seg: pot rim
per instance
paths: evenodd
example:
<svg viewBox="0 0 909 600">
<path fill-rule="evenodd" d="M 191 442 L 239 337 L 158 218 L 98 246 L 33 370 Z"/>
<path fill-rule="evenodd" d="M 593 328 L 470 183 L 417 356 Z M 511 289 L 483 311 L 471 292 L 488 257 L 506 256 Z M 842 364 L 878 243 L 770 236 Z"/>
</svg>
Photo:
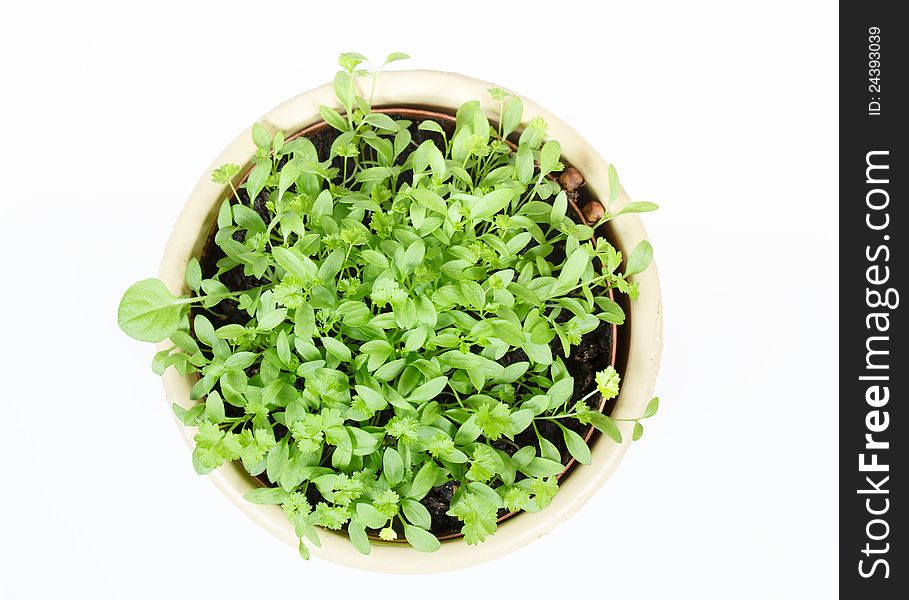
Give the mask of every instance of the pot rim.
<svg viewBox="0 0 909 600">
<path fill-rule="evenodd" d="M 457 540 L 445 541 L 435 554 L 419 554 L 407 545 L 374 543 L 370 556 L 360 555 L 350 544 L 345 534 L 326 530 L 322 535 L 322 548 L 313 548 L 313 554 L 339 563 L 368 570 L 399 573 L 423 573 L 453 570 L 491 560 L 525 545 L 544 534 L 576 512 L 610 476 L 630 444 L 632 423 L 617 422 L 624 438 L 621 445 L 604 436 L 592 447 L 592 465 L 576 465 L 577 473 L 560 483 L 560 490 L 548 508 L 538 513 L 520 513 L 509 519 L 509 524 L 478 546 L 468 546 Z M 632 278 L 640 282 L 642 291 L 622 328 L 628 349 L 622 387 L 612 413 L 621 419 L 639 416 L 650 399 L 657 372 L 662 344 L 662 313 L 656 265 Z M 256 151 L 247 128 L 217 157 L 190 195 L 177 220 L 161 261 L 160 277 L 174 293 L 186 293 L 183 274 L 189 258 L 198 256 L 225 192 L 224 186 L 212 183 L 207 173 L 224 163 L 247 164 Z M 454 73 L 420 70 L 383 72 L 375 88 L 374 107 L 398 106 L 421 106 L 456 110 L 464 101 L 480 99 L 481 107 L 493 118 L 497 118 L 498 105 L 485 92 L 492 84 Z M 582 137 L 557 117 L 534 102 L 522 97 L 526 115 L 541 116 L 550 125 L 549 137 L 560 141 L 564 158 L 584 174 L 586 184 L 599 199 L 608 188 L 607 164 Z M 250 504 L 242 496 L 257 484 L 239 465 L 228 464 L 208 475 L 219 489 L 255 521 L 276 536 L 295 546 L 297 539 L 279 506 Z M 301 131 L 322 120 L 317 107 L 322 104 L 338 107 L 331 84 L 325 84 L 279 105 L 258 121 L 271 131 Z M 608 239 L 626 256 L 647 235 L 638 215 L 631 214 L 608 224 Z M 167 401 L 187 407 L 191 380 L 169 369 L 163 378 Z M 192 448 L 194 431 L 176 421 L 188 445 Z M 630 201 L 626 193 L 620 189 L 616 202 L 619 207 Z"/>
</svg>

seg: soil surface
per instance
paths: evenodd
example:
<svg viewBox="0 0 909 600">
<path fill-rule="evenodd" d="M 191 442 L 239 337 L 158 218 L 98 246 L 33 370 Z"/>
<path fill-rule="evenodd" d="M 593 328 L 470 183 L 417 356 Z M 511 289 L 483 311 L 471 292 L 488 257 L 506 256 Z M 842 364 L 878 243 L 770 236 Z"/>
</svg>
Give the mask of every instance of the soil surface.
<svg viewBox="0 0 909 600">
<path fill-rule="evenodd" d="M 575 380 L 575 392 L 571 402 L 577 401 L 593 388 L 596 371 L 612 363 L 613 326 L 604 322 L 594 331 L 582 337 L 580 345 L 572 348 L 571 357 L 564 357 L 558 337 L 551 342 L 552 355 L 561 357 L 568 371 Z M 428 510 L 432 519 L 431 531 L 438 536 L 448 536 L 459 533 L 462 524 L 459 520 L 446 514 L 459 483 L 452 481 L 433 488 L 421 502 Z M 215 328 L 232 323 L 245 325 L 249 318 L 247 313 L 239 309 L 235 301 L 225 300 L 213 308 L 215 315 L 207 313 Z M 213 230 L 203 249 L 200 261 L 203 277 L 210 278 L 218 272 L 217 264 L 225 255 L 215 242 Z M 244 274 L 241 265 L 223 273 L 219 279 L 232 291 L 242 291 L 262 285 L 264 281 Z M 548 420 L 536 423 L 541 435 L 554 444 L 561 454 L 563 464 L 568 464 L 571 459 L 558 426 Z M 581 185 L 584 181 L 578 172 L 578 177 L 562 178 L 559 182 L 567 192 L 572 204 L 581 206 L 592 200 Z M 315 146 L 321 161 L 327 160 L 331 145 L 337 135 L 336 131 L 328 127 L 308 136 Z M 441 150 L 443 142 L 440 134 L 418 130 L 419 120 L 414 120 L 410 128 L 413 141 L 417 145 L 430 138 Z M 266 206 L 267 194 L 264 190 L 255 200 L 253 207 L 267 223 L 270 219 Z M 527 360 L 524 350 L 516 349 L 503 356 L 499 363 L 506 365 Z M 517 435 L 514 441 L 518 446 L 538 444 L 532 428 Z M 572 419 L 565 419 L 562 424 L 585 437 L 589 428 Z M 510 443 L 501 440 L 490 442 L 492 446 L 512 455 L 517 450 Z M 308 486 L 307 497 L 312 505 L 324 500 L 314 486 Z M 564 248 L 555 247 L 548 258 L 557 263 Z M 441 121 L 442 128 L 450 138 L 454 129 L 454 123 Z M 249 197 L 245 189 L 237 189 L 240 200 L 249 206 Z M 344 165 L 342 159 L 335 159 L 333 166 L 343 172 Z M 263 474 L 255 478 L 264 485 L 273 486 Z M 581 222 L 580 217 L 569 207 L 569 216 L 577 222 Z M 276 427 L 276 436 L 286 431 L 279 423 Z M 391 117 L 397 120 L 412 118 L 391 113 Z M 241 409 L 226 405 L 226 409 L 241 413 Z M 500 518 L 508 515 L 504 508 L 499 514 Z M 611 405 L 607 405 L 605 412 L 611 412 Z"/>
</svg>

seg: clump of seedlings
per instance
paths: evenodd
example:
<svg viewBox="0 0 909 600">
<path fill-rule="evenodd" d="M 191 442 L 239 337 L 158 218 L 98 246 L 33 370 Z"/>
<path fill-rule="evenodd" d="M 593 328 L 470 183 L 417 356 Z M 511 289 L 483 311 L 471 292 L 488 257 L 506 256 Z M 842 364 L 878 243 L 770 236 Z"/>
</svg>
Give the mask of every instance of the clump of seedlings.
<svg viewBox="0 0 909 600">
<path fill-rule="evenodd" d="M 591 209 L 592 227 L 565 214 L 584 179 L 576 169 L 564 170 L 558 141 L 546 139 L 547 124 L 535 117 L 522 127 L 523 101 L 498 89 L 489 90 L 501 109 L 492 124 L 476 100 L 459 107 L 455 123 L 417 122 L 372 110 L 371 100 L 358 95 L 356 81 L 374 82 L 377 74 L 360 54 L 344 54 L 333 86 L 342 111 L 323 106 L 320 113 L 334 131 L 320 149 L 307 136 L 289 139 L 256 123 L 251 132 L 257 150 L 250 171 L 229 163 L 215 170 L 211 179 L 230 188 L 202 261 L 191 259 L 184 275 L 190 294 L 177 297 L 157 278 L 138 282 L 126 291 L 119 308 L 119 326 L 134 339 L 171 343 L 154 357 L 153 369 L 197 376 L 189 411 L 175 404 L 174 413 L 185 425 L 198 428 L 191 460 L 201 475 L 235 460 L 264 484 L 245 496 L 251 502 L 281 505 L 300 540 L 300 554 L 309 556 L 308 544 L 319 546 L 319 527 L 346 531 L 355 549 L 368 554 L 372 540 L 404 540 L 420 552 L 437 550 L 442 536 L 460 533 L 468 545 L 482 542 L 509 512 L 544 510 L 558 492 L 558 477 L 571 459 L 587 464 L 592 456 L 584 435 L 592 426 L 619 443 L 620 429 L 602 407 L 619 393 L 620 377 L 605 355 L 575 357 L 576 349 L 601 342 L 626 318 L 612 291 L 637 298 L 639 286 L 628 278 L 648 268 L 653 250 L 644 241 L 626 258 L 605 239 L 593 239 L 595 227 L 624 213 L 654 210 L 653 203 L 633 203 L 611 213 L 619 186 L 611 167 L 609 195 Z M 655 397 L 641 418 L 653 416 L 659 403 Z M 644 431 L 635 419 L 634 439 Z"/>
</svg>

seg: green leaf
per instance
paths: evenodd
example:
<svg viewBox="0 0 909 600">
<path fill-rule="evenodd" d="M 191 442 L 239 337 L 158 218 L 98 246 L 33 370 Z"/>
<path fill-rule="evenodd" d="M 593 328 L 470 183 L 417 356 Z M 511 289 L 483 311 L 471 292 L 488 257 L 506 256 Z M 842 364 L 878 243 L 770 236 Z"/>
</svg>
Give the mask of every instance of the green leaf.
<svg viewBox="0 0 909 600">
<path fill-rule="evenodd" d="M 368 407 L 372 410 L 376 411 L 384 409 L 387 405 L 387 402 L 383 395 L 377 391 L 365 385 L 356 385 L 355 389 L 357 393 Z"/>
<path fill-rule="evenodd" d="M 383 65 L 384 66 L 392 62 L 408 59 L 411 57 L 407 54 L 399 52 L 393 52 L 388 55 Z"/>
<path fill-rule="evenodd" d="M 224 362 L 224 367 L 229 370 L 242 370 L 251 366 L 258 356 L 256 353 L 245 351 L 237 352 L 228 357 Z"/>
<path fill-rule="evenodd" d="M 559 450 L 554 444 L 544 437 L 538 435 L 538 440 L 540 448 L 541 457 L 557 462 L 561 461 L 561 456 Z"/>
<path fill-rule="evenodd" d="M 407 497 L 400 502 L 405 516 L 409 522 L 418 527 L 425 529 L 431 528 L 431 515 L 423 504 Z"/>
<path fill-rule="evenodd" d="M 272 137 L 264 126 L 258 122 L 253 124 L 252 129 L 252 138 L 257 148 L 264 150 L 269 150 L 271 147 Z"/>
<path fill-rule="evenodd" d="M 217 219 L 217 225 L 220 230 L 231 226 L 233 222 L 232 217 L 232 208 L 229 199 L 225 199 L 221 204 Z"/>
<path fill-rule="evenodd" d="M 402 273 L 409 274 L 413 272 L 415 268 L 421 264 L 425 255 L 425 245 L 422 239 L 417 239 L 406 248 L 401 266 Z"/>
<path fill-rule="evenodd" d="M 367 503 L 359 503 L 356 507 L 356 512 L 359 519 L 367 526 L 373 529 L 378 529 L 384 526 L 388 521 L 389 517 L 375 508 L 375 507 Z"/>
<path fill-rule="evenodd" d="M 506 208 L 514 197 L 514 191 L 510 189 L 498 189 L 486 194 L 478 200 L 470 210 L 470 215 L 472 219 L 479 220 L 486 220 Z"/>
<path fill-rule="evenodd" d="M 300 175 L 300 171 L 295 166 L 293 162 L 288 162 L 281 170 L 281 175 L 278 179 L 278 201 L 280 202 L 289 188 L 296 183 L 297 179 Z M 290 224 L 290 215 L 295 213 L 291 213 L 287 215 L 282 215 L 281 222 Z M 303 233 L 302 228 L 300 228 L 299 235 Z"/>
<path fill-rule="evenodd" d="M 321 341 L 326 350 L 340 360 L 348 363 L 351 360 L 352 356 L 350 349 L 342 342 L 334 338 L 328 337 L 322 337 Z"/>
<path fill-rule="evenodd" d="M 354 427 L 347 427 L 347 430 L 353 438 L 353 454 L 356 456 L 365 456 L 370 454 L 378 447 L 379 441 L 377 438 L 365 430 Z"/>
<path fill-rule="evenodd" d="M 251 202 L 254 202 L 264 187 L 272 171 L 272 165 L 270 160 L 266 160 L 258 163 L 254 166 L 248 177 L 245 185 Z M 243 205 L 235 205 L 233 209 L 235 213 L 237 208 Z"/>
<path fill-rule="evenodd" d="M 205 412 L 209 420 L 216 423 L 222 422 L 225 418 L 225 411 L 223 402 L 220 395 L 217 391 L 213 391 L 207 395 L 205 404 L 206 406 Z"/>
<path fill-rule="evenodd" d="M 615 216 L 632 213 L 641 213 L 654 211 L 658 209 L 658 205 L 652 202 L 636 201 L 627 203 Z"/>
<path fill-rule="evenodd" d="M 547 395 L 536 395 L 529 400 L 525 401 L 522 406 L 532 411 L 536 415 L 542 414 L 544 412 L 549 409 L 551 398 Z"/>
<path fill-rule="evenodd" d="M 280 308 L 268 313 L 259 320 L 256 327 L 257 331 L 270 331 L 274 329 L 286 319 L 287 315 L 287 308 Z"/>
<path fill-rule="evenodd" d="M 586 414 L 585 418 L 590 421 L 593 426 L 617 443 L 622 443 L 622 438 L 621 433 L 614 421 L 608 416 L 597 411 L 593 411 Z"/>
<path fill-rule="evenodd" d="M 359 182 L 378 182 L 393 176 L 394 172 L 391 167 L 380 166 L 374 167 L 366 168 L 358 172 L 355 179 Z"/>
<path fill-rule="evenodd" d="M 319 193 L 312 208 L 310 218 L 310 222 L 321 222 L 320 219 L 323 216 L 331 216 L 333 209 L 333 202 L 331 192 L 326 189 Z"/>
<path fill-rule="evenodd" d="M 307 521 L 304 527 L 304 534 L 309 541 L 316 547 L 321 547 L 321 542 L 318 533 L 319 529 L 311 524 Z"/>
<path fill-rule="evenodd" d="M 172 403 L 172 410 L 176 418 L 182 423 L 186 424 L 185 416 L 188 411 L 177 403 Z"/>
<path fill-rule="evenodd" d="M 279 358 L 285 366 L 290 366 L 293 360 L 290 348 L 289 339 L 286 331 L 282 329 L 279 333 L 277 339 L 277 353 Z"/>
<path fill-rule="evenodd" d="M 383 457 L 383 473 L 389 485 L 393 487 L 402 481 L 404 474 L 404 463 L 399 453 L 393 448 L 389 447 L 385 449 Z"/>
<path fill-rule="evenodd" d="M 319 110 L 321 118 L 332 127 L 342 132 L 349 131 L 349 124 L 338 112 L 331 108 L 326 106 L 320 106 Z"/>
<path fill-rule="evenodd" d="M 524 431 L 528 427 L 529 427 L 535 415 L 534 411 L 530 409 L 521 409 L 511 413 L 512 433 L 515 435 Z"/>
<path fill-rule="evenodd" d="M 436 551 L 441 545 L 438 539 L 432 534 L 424 529 L 411 525 L 405 524 L 404 529 L 405 537 L 410 545 L 416 550 L 427 553 Z"/>
<path fill-rule="evenodd" d="M 635 248 L 630 256 L 625 274 L 626 276 L 641 273 L 649 266 L 652 260 L 653 250 L 651 244 L 646 240 L 642 240 Z"/>
<path fill-rule="evenodd" d="M 290 494 L 281 488 L 259 487 L 247 492 L 243 498 L 252 503 L 259 504 L 282 504 L 289 498 Z"/>
<path fill-rule="evenodd" d="M 553 202 L 549 216 L 549 223 L 554 227 L 558 227 L 559 225 L 565 218 L 567 207 L 567 195 L 564 190 L 557 194 Z"/>
<path fill-rule="evenodd" d="M 407 361 L 404 358 L 391 361 L 378 368 L 373 375 L 378 381 L 389 381 L 398 376 L 405 366 Z"/>
<path fill-rule="evenodd" d="M 565 467 L 558 461 L 546 458 L 539 457 L 535 457 L 528 462 L 528 464 L 521 468 L 520 471 L 531 477 L 547 477 L 557 475 L 563 471 Z"/>
<path fill-rule="evenodd" d="M 607 297 L 599 297 L 596 300 L 598 306 L 603 312 L 602 318 L 608 322 L 618 324 L 623 324 L 625 320 L 625 315 L 624 311 L 618 303 Z"/>
<path fill-rule="evenodd" d="M 574 287 L 578 282 L 587 267 L 590 263 L 591 257 L 584 248 L 579 248 L 569 255 L 558 277 L 557 290 L 562 291 L 567 291 Z"/>
<path fill-rule="evenodd" d="M 437 468 L 430 460 L 423 465 L 414 477 L 411 487 L 407 494 L 408 497 L 417 500 L 422 499 L 435 485 L 437 477 Z"/>
<path fill-rule="evenodd" d="M 185 304 L 186 303 L 174 297 L 161 280 L 152 278 L 138 282 L 129 287 L 122 297 L 118 309 L 118 326 L 129 336 L 140 341 L 159 342 L 165 339 L 179 327 Z"/>
<path fill-rule="evenodd" d="M 212 172 L 211 180 L 215 183 L 224 184 L 230 183 L 233 178 L 241 172 L 241 166 L 234 164 L 223 164 Z M 227 225 L 222 225 L 219 218 L 219 227 L 224 227 L 229 226 L 229 222 Z"/>
<path fill-rule="evenodd" d="M 521 144 L 516 154 L 515 161 L 516 174 L 520 182 L 527 185 L 532 180 L 534 163 L 533 162 L 533 154 L 531 148 L 526 144 Z"/>
<path fill-rule="evenodd" d="M 574 379 L 571 377 L 566 377 L 552 384 L 548 392 L 550 399 L 549 409 L 555 409 L 563 405 L 571 399 L 574 389 Z"/>
<path fill-rule="evenodd" d="M 454 516 L 463 521 L 464 525 L 461 530 L 464 535 L 464 541 L 468 544 L 477 544 L 496 531 L 497 508 L 501 502 L 494 490 L 490 496 L 479 493 L 473 493 L 473 489 L 479 489 L 473 483 L 471 493 L 466 493 L 456 502 L 452 506 L 447 514 Z M 496 502 L 491 501 L 491 496 L 496 496 Z"/>
<path fill-rule="evenodd" d="M 201 286 L 204 292 L 209 295 L 214 297 L 224 295 L 228 295 L 231 293 L 224 284 L 215 279 L 203 279 Z M 207 299 L 211 301 L 212 297 Z"/>
<path fill-rule="evenodd" d="M 349 539 L 356 550 L 362 554 L 366 555 L 370 554 L 371 547 L 370 542 L 364 527 L 359 521 L 351 520 L 347 527 Z"/>
<path fill-rule="evenodd" d="M 565 443 L 571 455 L 579 462 L 586 465 L 591 463 L 591 453 L 589 447 L 581 436 L 573 430 L 559 424 L 562 431 Z"/>
<path fill-rule="evenodd" d="M 447 376 L 439 376 L 417 387 L 409 396 L 408 401 L 414 404 L 419 404 L 434 399 L 444 390 L 447 385 L 449 380 Z"/>
<path fill-rule="evenodd" d="M 317 276 L 318 270 L 311 260 L 283 246 L 273 248 L 273 256 L 279 265 L 298 279 L 304 281 Z"/>
<path fill-rule="evenodd" d="M 460 288 L 463 295 L 470 305 L 472 307 L 478 310 L 484 309 L 486 304 L 486 292 L 480 284 L 474 281 L 465 280 L 460 282 Z"/>
<path fill-rule="evenodd" d="M 552 140 L 545 143 L 542 148 L 540 154 L 540 168 L 543 174 L 547 174 L 551 172 L 561 170 L 562 166 L 560 162 L 561 152 L 561 148 L 559 142 Z"/>
<path fill-rule="evenodd" d="M 194 291 L 198 292 L 201 288 L 202 275 L 200 263 L 194 256 L 188 261 L 184 278 L 188 287 Z"/>
<path fill-rule="evenodd" d="M 502 119 L 502 137 L 508 137 L 520 124 L 523 113 L 523 103 L 520 97 L 512 96 L 505 103 Z"/>
<path fill-rule="evenodd" d="M 440 178 L 444 178 L 447 172 L 447 166 L 444 157 L 432 140 L 426 140 L 416 149 L 412 155 L 413 159 L 413 167 L 414 173 L 422 173 L 426 171 L 427 167 L 431 169 L 434 176 Z"/>
<path fill-rule="evenodd" d="M 545 365 L 552 364 L 553 360 L 551 349 L 549 344 L 539 344 L 528 342 L 524 344 L 523 348 L 529 359 L 535 363 Z"/>
<path fill-rule="evenodd" d="M 391 117 L 383 113 L 371 113 L 364 118 L 364 121 L 370 125 L 376 128 L 391 132 L 397 132 L 400 127 Z"/>
<path fill-rule="evenodd" d="M 418 129 L 422 131 L 431 131 L 439 134 L 443 136 L 445 135 L 445 133 L 441 126 L 436 121 L 430 120 L 426 120 L 419 123 Z"/>
<path fill-rule="evenodd" d="M 389 266 L 389 260 L 382 254 L 374 250 L 367 249 L 361 251 L 361 255 L 366 262 L 382 269 L 387 269 Z"/>
<path fill-rule="evenodd" d="M 288 464 L 290 454 L 289 453 L 288 438 L 284 437 L 268 452 L 266 459 L 266 473 L 269 480 L 273 482 L 277 482 L 282 472 Z"/>
<path fill-rule="evenodd" d="M 536 450 L 532 445 L 523 447 L 512 455 L 512 462 L 516 468 L 520 469 L 528 464 L 535 456 Z"/>
<path fill-rule="evenodd" d="M 608 179 L 609 191 L 607 211 L 617 197 L 619 190 L 619 181 L 616 169 L 611 163 L 608 168 Z"/>
<path fill-rule="evenodd" d="M 304 560 L 308 560 L 310 557 L 310 552 L 307 546 L 304 544 L 301 538 L 298 543 L 298 553 Z"/>
<path fill-rule="evenodd" d="M 635 422 L 633 430 L 632 440 L 635 441 L 639 440 L 642 436 L 644 432 L 643 425 L 639 422 Z"/>
<path fill-rule="evenodd" d="M 198 421 L 205 409 L 205 404 L 196 404 L 188 410 L 186 410 L 181 419 L 184 425 L 195 426 L 199 425 Z"/>
<path fill-rule="evenodd" d="M 481 427 L 476 422 L 476 415 L 472 415 L 460 426 L 456 433 L 454 440 L 456 444 L 462 446 L 470 443 L 476 440 L 481 435 L 482 431 Z"/>
<path fill-rule="evenodd" d="M 354 103 L 355 93 L 355 87 L 352 77 L 347 73 L 343 71 L 339 71 L 336 75 L 333 85 L 336 96 L 348 113 L 351 112 Z"/>
<path fill-rule="evenodd" d="M 344 52 L 339 57 L 339 63 L 346 72 L 352 72 L 362 63 L 368 63 L 368 61 L 364 55 L 354 52 Z"/>
<path fill-rule="evenodd" d="M 643 414 L 642 418 L 649 418 L 653 416 L 657 413 L 659 406 L 659 397 L 653 397 L 649 402 Z"/>
<path fill-rule="evenodd" d="M 434 192 L 424 188 L 417 188 L 412 190 L 413 198 L 421 205 L 428 209 L 438 213 L 445 217 L 448 215 L 448 206 L 441 196 Z"/>
</svg>

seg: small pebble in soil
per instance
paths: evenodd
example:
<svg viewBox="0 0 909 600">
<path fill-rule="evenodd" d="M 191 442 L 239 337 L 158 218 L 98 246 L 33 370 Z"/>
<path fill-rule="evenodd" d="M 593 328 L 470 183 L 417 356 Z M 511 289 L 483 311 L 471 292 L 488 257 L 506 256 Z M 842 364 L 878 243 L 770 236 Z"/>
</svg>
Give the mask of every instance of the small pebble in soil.
<svg viewBox="0 0 909 600">
<path fill-rule="evenodd" d="M 567 191 L 572 191 L 576 190 L 584 184 L 584 179 L 580 172 L 575 167 L 569 167 L 559 176 L 558 180 L 562 187 Z"/>
<path fill-rule="evenodd" d="M 592 224 L 597 222 L 604 216 L 605 212 L 603 205 L 598 200 L 592 200 L 582 207 L 582 212 L 587 222 Z"/>
</svg>

